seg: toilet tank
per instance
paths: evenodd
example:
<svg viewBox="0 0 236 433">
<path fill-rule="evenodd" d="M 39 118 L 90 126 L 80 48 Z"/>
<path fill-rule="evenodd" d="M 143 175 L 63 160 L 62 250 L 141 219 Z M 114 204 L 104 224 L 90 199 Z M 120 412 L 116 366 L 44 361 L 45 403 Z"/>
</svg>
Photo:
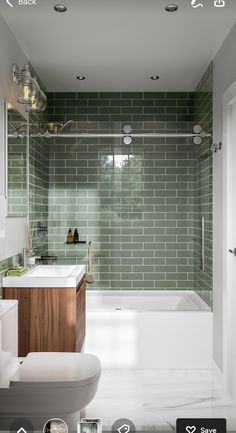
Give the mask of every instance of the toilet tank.
<svg viewBox="0 0 236 433">
<path fill-rule="evenodd" d="M 6 386 L 9 380 L 9 378 L 14 372 L 15 367 L 17 363 L 18 349 L 18 301 L 12 300 L 0 300 L 0 387 Z"/>
</svg>

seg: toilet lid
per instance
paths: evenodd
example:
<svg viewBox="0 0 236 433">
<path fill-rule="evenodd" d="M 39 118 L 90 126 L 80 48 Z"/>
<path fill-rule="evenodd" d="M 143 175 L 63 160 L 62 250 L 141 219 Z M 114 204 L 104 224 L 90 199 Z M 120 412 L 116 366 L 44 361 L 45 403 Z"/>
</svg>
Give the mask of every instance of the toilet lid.
<svg viewBox="0 0 236 433">
<path fill-rule="evenodd" d="M 101 365 L 99 359 L 95 356 L 91 354 L 75 353 L 37 352 L 39 353 L 29 353 L 15 374 L 10 381 L 10 387 L 59 387 L 64 386 L 75 387 L 88 385 L 98 379 L 101 373 Z"/>
</svg>

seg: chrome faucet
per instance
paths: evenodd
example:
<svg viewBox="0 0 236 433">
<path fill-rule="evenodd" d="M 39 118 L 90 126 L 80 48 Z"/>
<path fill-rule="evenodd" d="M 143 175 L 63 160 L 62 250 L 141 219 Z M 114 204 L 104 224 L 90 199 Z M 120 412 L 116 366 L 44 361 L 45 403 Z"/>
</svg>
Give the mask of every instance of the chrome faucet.
<svg viewBox="0 0 236 433">
<path fill-rule="evenodd" d="M 22 256 L 22 263 L 23 267 L 27 268 L 28 266 L 28 249 L 26 248 L 22 248 L 21 252 Z"/>
<path fill-rule="evenodd" d="M 35 266 L 35 261 L 38 259 L 40 259 L 40 257 L 36 256 L 33 255 L 31 250 L 30 252 L 28 248 L 22 248 L 22 263 L 23 267 L 27 268 L 31 268 Z M 30 258 L 32 259 L 30 263 Z"/>
<path fill-rule="evenodd" d="M 30 255 L 30 251 L 26 248 L 22 248 L 21 252 L 22 256 L 22 266 L 26 268 L 30 268 L 34 266 L 39 263 L 36 262 L 47 262 L 54 265 L 58 258 L 57 256 L 45 256 L 47 255 L 38 256 Z M 35 262 L 31 264 L 29 264 L 29 259 L 31 256 L 35 261 Z"/>
</svg>

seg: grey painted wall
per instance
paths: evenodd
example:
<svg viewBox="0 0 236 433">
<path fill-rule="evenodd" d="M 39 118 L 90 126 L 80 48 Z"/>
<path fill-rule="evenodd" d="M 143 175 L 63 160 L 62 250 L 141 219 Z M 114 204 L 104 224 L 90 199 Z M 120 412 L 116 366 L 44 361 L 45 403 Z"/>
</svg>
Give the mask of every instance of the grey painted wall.
<svg viewBox="0 0 236 433">
<path fill-rule="evenodd" d="M 224 146 L 223 150 L 214 156 L 213 190 L 214 204 L 213 210 L 214 214 L 214 225 L 213 229 L 214 245 L 214 254 L 213 263 L 214 271 L 213 286 L 214 322 L 214 359 L 221 370 L 223 366 L 223 309 L 222 307 L 223 299 L 223 210 L 222 201 L 223 203 L 223 168 Z M 223 97 L 224 93 L 236 79 L 236 58 L 235 54 L 236 40 L 236 24 L 235 24 L 223 44 L 216 56 L 213 63 L 214 69 L 213 92 L 213 128 L 214 132 L 213 137 L 215 143 L 222 141 L 223 131 Z"/>
</svg>

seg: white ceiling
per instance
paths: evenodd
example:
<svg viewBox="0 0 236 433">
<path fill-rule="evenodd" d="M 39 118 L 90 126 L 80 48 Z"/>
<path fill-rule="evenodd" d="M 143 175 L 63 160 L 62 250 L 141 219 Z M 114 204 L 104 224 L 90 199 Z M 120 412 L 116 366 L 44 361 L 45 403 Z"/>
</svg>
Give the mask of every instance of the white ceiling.
<svg viewBox="0 0 236 433">
<path fill-rule="evenodd" d="M 172 1 L 164 0 L 37 0 L 37 6 L 18 6 L 18 0 L 11 0 L 14 5 L 13 9 L 6 4 L 6 0 L 1 0 L 1 13 L 8 25 L 49 91 L 180 91 L 193 90 L 209 63 L 214 57 L 234 23 L 236 18 L 236 0 L 226 0 L 226 8 L 217 8 L 213 6 L 214 0 L 198 0 L 205 4 L 203 8 L 192 9 L 190 0 L 174 0 L 179 6 L 179 11 L 173 14 L 165 12 L 165 5 Z M 54 13 L 53 7 L 57 2 L 65 4 L 68 8 L 67 13 Z M 76 81 L 76 75 L 86 75 L 86 80 L 82 82 Z M 160 76 L 160 81 L 149 80 L 154 73 Z"/>
</svg>

